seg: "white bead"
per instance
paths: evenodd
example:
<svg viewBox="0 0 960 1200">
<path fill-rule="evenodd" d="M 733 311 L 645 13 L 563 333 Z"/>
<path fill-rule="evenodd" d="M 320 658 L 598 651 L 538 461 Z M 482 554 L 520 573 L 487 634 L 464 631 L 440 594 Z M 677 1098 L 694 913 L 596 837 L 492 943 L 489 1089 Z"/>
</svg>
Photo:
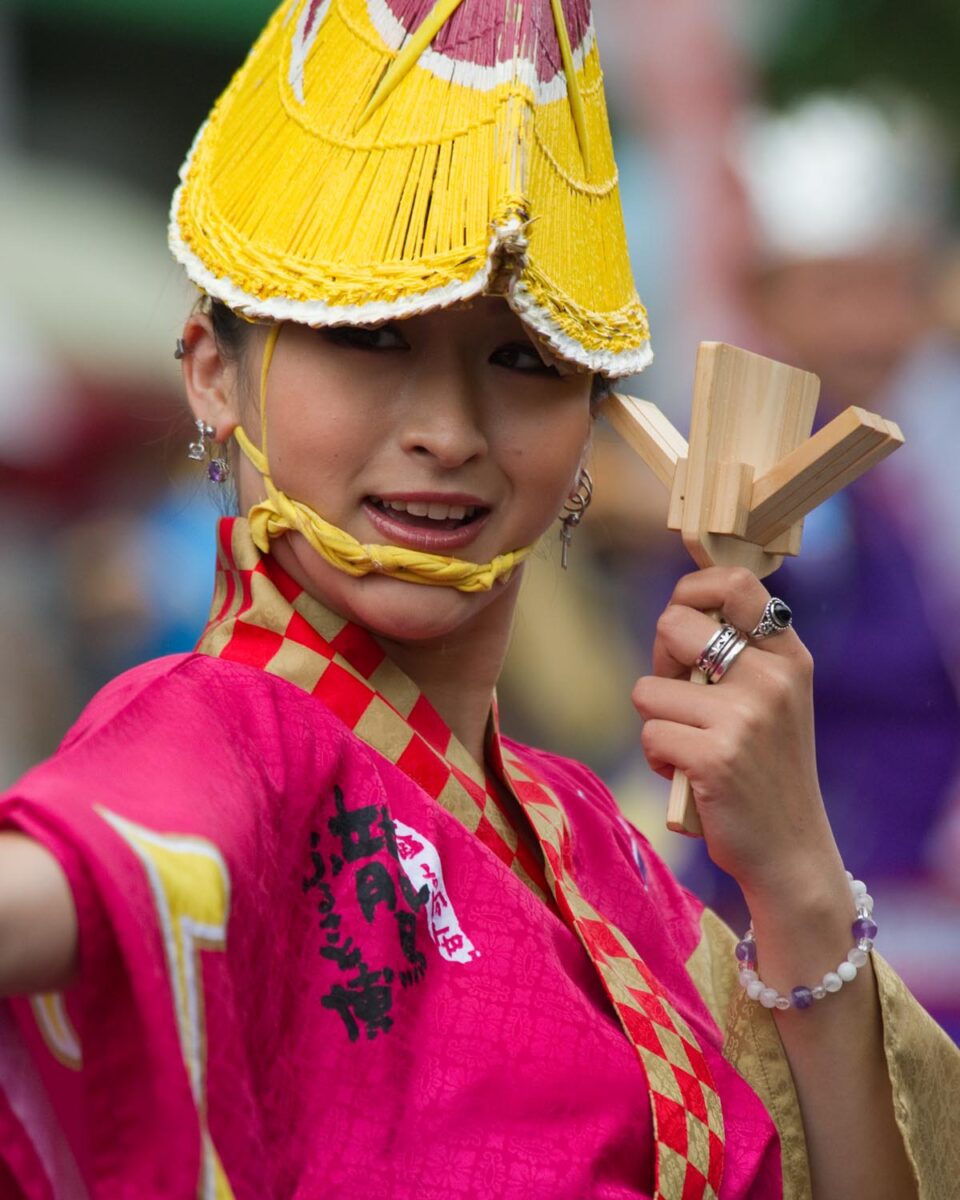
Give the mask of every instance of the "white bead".
<svg viewBox="0 0 960 1200">
<path fill-rule="evenodd" d="M 867 893 L 867 885 L 861 880 L 857 879 L 853 879 L 850 884 L 850 887 L 853 894 L 858 899 Z"/>
<path fill-rule="evenodd" d="M 764 987 L 760 993 L 759 998 L 761 1005 L 768 1009 L 774 1007 L 778 998 L 778 994 L 775 988 L 769 987 Z"/>
<path fill-rule="evenodd" d="M 852 882 L 854 878 L 852 874 L 849 870 L 845 870 L 845 874 L 848 880 Z"/>
<path fill-rule="evenodd" d="M 826 990 L 821 983 L 810 989 L 815 1000 L 822 1000 L 827 994 Z"/>
<path fill-rule="evenodd" d="M 859 908 L 863 908 L 870 914 L 872 914 L 874 907 L 874 899 L 872 895 L 868 893 L 865 893 L 857 898 L 857 904 Z"/>
<path fill-rule="evenodd" d="M 765 985 L 758 979 L 748 983 L 746 991 L 749 998 L 755 1001 L 760 999 L 761 992 L 764 991 Z"/>
<path fill-rule="evenodd" d="M 857 977 L 857 967 L 849 961 L 844 961 L 838 965 L 836 974 L 845 982 L 850 982 Z"/>
<path fill-rule="evenodd" d="M 775 1004 L 776 1009 L 782 1011 L 786 1011 L 790 1009 L 791 1003 L 788 997 L 780 995 L 778 995 Z"/>
<path fill-rule="evenodd" d="M 748 968 L 742 968 L 739 974 L 739 981 L 741 986 L 745 988 L 751 983 L 759 979 L 757 972 Z"/>
<path fill-rule="evenodd" d="M 842 987 L 843 982 L 840 976 L 834 972 L 828 972 L 823 976 L 822 984 L 826 991 L 832 993 L 838 992 Z"/>
<path fill-rule="evenodd" d="M 847 957 L 848 961 L 858 968 L 865 966 L 869 959 L 868 953 L 864 950 L 854 946 L 848 953 Z"/>
</svg>

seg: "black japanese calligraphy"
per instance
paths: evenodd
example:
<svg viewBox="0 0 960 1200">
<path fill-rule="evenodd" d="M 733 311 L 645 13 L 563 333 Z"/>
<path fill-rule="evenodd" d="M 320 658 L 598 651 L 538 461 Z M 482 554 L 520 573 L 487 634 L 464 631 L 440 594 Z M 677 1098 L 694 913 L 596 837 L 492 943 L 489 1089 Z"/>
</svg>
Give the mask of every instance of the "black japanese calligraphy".
<svg viewBox="0 0 960 1200">
<path fill-rule="evenodd" d="M 362 963 L 358 975 L 347 981 L 346 985 L 334 984 L 328 993 L 321 998 L 321 1005 L 338 1013 L 343 1021 L 349 1040 L 356 1043 L 360 1035 L 360 1023 L 364 1026 L 367 1038 L 373 1040 L 378 1032 L 388 1033 L 393 1024 L 393 1018 L 389 1014 L 392 1008 L 392 992 L 389 985 L 394 974 L 387 970 L 372 972 Z"/>
<path fill-rule="evenodd" d="M 385 904 L 392 913 L 396 907 L 396 892 L 393 881 L 384 864 L 375 861 L 365 865 L 356 872 L 356 889 L 358 902 L 368 923 L 372 923 L 377 905 Z"/>
<path fill-rule="evenodd" d="M 329 820 L 329 829 L 340 842 L 344 859 L 348 862 L 354 862 L 374 855 L 385 847 L 386 841 L 384 834 L 375 835 L 372 831 L 373 824 L 382 814 L 382 810 L 372 805 L 364 806 L 355 810 L 347 809 L 341 788 L 334 786 L 334 798 L 337 814 Z"/>
<path fill-rule="evenodd" d="M 341 788 L 333 787 L 334 814 L 326 823 L 327 833 L 310 833 L 309 872 L 300 880 L 304 895 L 313 895 L 323 937 L 317 953 L 341 974 L 320 999 L 323 1008 L 339 1014 L 349 1040 L 356 1043 L 364 1033 L 368 1040 L 390 1031 L 395 1021 L 393 988 L 398 978 L 404 990 L 423 981 L 428 959 L 417 946 L 418 914 L 432 901 L 429 881 L 416 888 L 400 863 L 422 848 L 411 837 L 399 838 L 386 806 L 368 804 L 351 809 Z M 382 920 L 389 918 L 395 923 L 396 937 L 402 959 L 396 970 L 385 964 L 373 969 L 363 947 L 365 926 L 383 932 Z M 323 837 L 332 838 L 332 843 L 324 849 Z M 391 871 L 391 862 L 401 869 Z"/>
</svg>

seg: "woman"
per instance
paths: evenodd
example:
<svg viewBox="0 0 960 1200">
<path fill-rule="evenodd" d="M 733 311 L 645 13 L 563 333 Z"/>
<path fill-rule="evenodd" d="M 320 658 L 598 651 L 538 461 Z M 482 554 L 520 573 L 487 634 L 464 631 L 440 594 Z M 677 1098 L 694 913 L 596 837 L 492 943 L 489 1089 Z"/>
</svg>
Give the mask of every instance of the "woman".
<svg viewBox="0 0 960 1200">
<path fill-rule="evenodd" d="M 701 571 L 682 580 L 656 631 L 655 670 L 633 693 L 651 765 L 692 778 L 711 854 L 744 888 L 754 927 L 734 957 L 734 938 L 677 886 L 584 767 L 501 740 L 492 698 L 527 553 L 562 513 L 565 545 L 589 497 L 583 476 L 596 390 L 648 357 L 645 318 L 629 282 L 588 6 L 296 2 L 282 6 L 197 141 L 174 206 L 171 245 L 211 303 L 188 319 L 178 351 L 199 436 L 190 449 L 218 479 L 233 467 L 242 518 L 221 524 L 214 609 L 197 653 L 149 663 L 114 682 L 92 703 L 55 758 L 14 786 L 0 808 L 0 993 L 11 996 L 0 1027 L 0 1185 L 24 1196 L 781 1196 L 933 1196 L 950 1174 L 930 1130 L 945 1130 L 955 1059 L 870 948 L 869 898 L 845 877 L 817 788 L 811 732 L 809 657 L 759 582 L 735 570 Z M 705 647 L 718 690 L 685 681 Z M 936 1061 L 945 1086 L 935 1095 L 921 1062 Z M 720 654 L 715 608 L 735 630 Z M 223 459 L 210 448 L 233 437 L 239 449 Z"/>
</svg>

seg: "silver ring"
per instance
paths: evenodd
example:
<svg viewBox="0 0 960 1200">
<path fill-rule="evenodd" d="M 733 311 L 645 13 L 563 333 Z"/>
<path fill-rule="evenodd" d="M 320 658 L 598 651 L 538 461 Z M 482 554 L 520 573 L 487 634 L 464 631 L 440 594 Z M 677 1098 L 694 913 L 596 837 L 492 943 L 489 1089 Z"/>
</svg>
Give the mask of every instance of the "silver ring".
<svg viewBox="0 0 960 1200">
<path fill-rule="evenodd" d="M 736 659 L 749 644 L 746 635 L 737 630 L 738 635 L 735 641 L 728 646 L 726 650 L 710 671 L 706 672 L 706 683 L 710 685 L 719 683 L 724 677 Z"/>
<path fill-rule="evenodd" d="M 740 631 L 731 625 L 725 623 L 716 630 L 696 660 L 696 667 L 705 674 L 709 673 L 731 643 L 735 641 Z"/>
<path fill-rule="evenodd" d="M 708 684 L 717 683 L 723 678 L 734 661 L 748 644 L 747 636 L 735 626 L 723 624 L 712 636 L 696 661 L 696 667 L 703 673 Z"/>
<path fill-rule="evenodd" d="M 772 597 L 767 603 L 756 626 L 748 635 L 751 640 L 757 641 L 784 633 L 791 627 L 793 622 L 792 611 L 785 601 L 777 597 Z"/>
</svg>

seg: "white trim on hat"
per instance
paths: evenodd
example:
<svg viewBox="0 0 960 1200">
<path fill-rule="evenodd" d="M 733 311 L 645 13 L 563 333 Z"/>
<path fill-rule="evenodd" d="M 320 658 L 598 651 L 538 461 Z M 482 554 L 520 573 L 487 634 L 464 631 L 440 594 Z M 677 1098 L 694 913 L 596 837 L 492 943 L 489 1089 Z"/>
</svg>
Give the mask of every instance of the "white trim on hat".
<svg viewBox="0 0 960 1200">
<path fill-rule="evenodd" d="M 168 232 L 170 249 L 191 280 L 201 290 L 247 318 L 291 322 L 317 327 L 353 324 L 370 325 L 430 312 L 486 294 L 504 250 L 521 257 L 527 247 L 521 219 L 514 217 L 495 228 L 482 269 L 468 279 L 392 300 L 361 304 L 331 305 L 322 300 L 300 301 L 282 296 L 265 298 L 253 296 L 227 278 L 215 275 L 187 245 L 181 234 L 177 217 L 184 181 L 173 195 Z M 545 308 L 538 304 L 520 278 L 513 279 L 504 298 L 522 321 L 538 334 L 561 359 L 614 379 L 638 373 L 652 361 L 653 353 L 648 339 L 635 348 L 619 352 L 590 351 L 568 335 Z M 181 178 L 185 180 L 193 150 L 181 170 Z"/>
</svg>

